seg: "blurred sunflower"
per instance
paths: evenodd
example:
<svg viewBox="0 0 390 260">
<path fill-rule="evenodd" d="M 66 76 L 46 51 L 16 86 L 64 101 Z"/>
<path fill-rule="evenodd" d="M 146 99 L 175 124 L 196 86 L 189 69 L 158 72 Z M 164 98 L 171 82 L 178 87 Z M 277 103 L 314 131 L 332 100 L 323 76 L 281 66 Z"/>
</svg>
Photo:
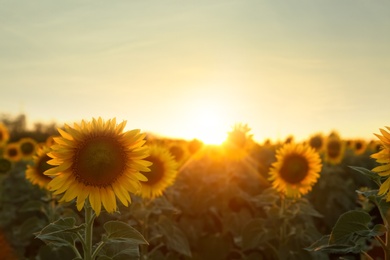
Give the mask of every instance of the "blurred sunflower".
<svg viewBox="0 0 390 260">
<path fill-rule="evenodd" d="M 38 143 L 33 138 L 27 137 L 23 137 L 25 138 L 21 138 L 18 142 L 20 147 L 21 154 L 23 159 L 31 159 L 34 154 L 36 153 L 36 149 L 38 148 Z"/>
<path fill-rule="evenodd" d="M 359 155 L 363 154 L 366 150 L 368 145 L 366 141 L 363 139 L 354 139 L 356 140 L 352 140 L 351 147 L 354 152 L 355 155 Z"/>
<path fill-rule="evenodd" d="M 322 167 L 321 160 L 318 153 L 312 148 L 306 145 L 290 143 L 284 145 L 276 151 L 276 159 L 278 160 L 271 165 L 269 181 L 272 181 L 272 185 L 274 189 L 286 195 L 286 197 L 293 198 L 297 198 L 309 192 L 317 181 L 320 175 L 320 172 Z"/>
<path fill-rule="evenodd" d="M 172 155 L 167 148 L 166 150 L 163 146 L 153 145 L 149 147 L 150 155 L 145 159 L 153 163 L 150 167 L 150 171 L 143 174 L 149 179 L 145 182 L 142 182 L 141 189 L 139 193 L 143 198 L 154 198 L 162 195 L 163 191 L 169 186 L 173 184 L 177 174 L 177 163 Z"/>
<path fill-rule="evenodd" d="M 130 193 L 137 193 L 141 187 L 140 181 L 147 181 L 146 177 L 138 171 L 148 172 L 151 163 L 143 159 L 149 155 L 148 150 L 144 145 L 146 136 L 137 129 L 124 132 L 126 121 L 116 125 L 116 118 L 105 121 L 100 118 L 93 118 L 92 122 L 82 121 L 80 125 L 75 123 L 73 127 L 65 125 L 64 130 L 58 129 L 61 136 L 53 138 L 57 144 L 52 146 L 52 151 L 48 154 L 52 159 L 47 163 L 57 166 L 43 173 L 55 178 L 48 184 L 55 195 L 64 193 L 60 201 L 70 201 L 76 198 L 77 209 L 80 211 L 84 206 L 85 200 L 88 199 L 96 215 L 100 214 L 102 205 L 110 214 L 116 210 L 116 196 L 126 207 L 131 202 Z"/>
<path fill-rule="evenodd" d="M 254 135 L 250 134 L 251 128 L 246 124 L 239 123 L 234 125 L 232 131 L 228 132 L 228 136 L 226 140 L 223 145 L 225 151 L 228 158 L 235 160 L 240 160 L 247 156 L 254 145 L 253 136 Z"/>
<path fill-rule="evenodd" d="M 321 133 L 317 133 L 313 135 L 309 138 L 308 144 L 314 149 L 318 152 L 321 152 L 323 150 L 324 144 L 324 138 L 322 134 Z"/>
<path fill-rule="evenodd" d="M 332 132 L 328 137 L 325 144 L 325 152 L 324 161 L 325 161 L 331 164 L 336 165 L 340 163 L 344 157 L 345 149 L 345 144 L 341 139 L 338 133 L 334 132 Z"/>
<path fill-rule="evenodd" d="M 13 162 L 16 162 L 21 160 L 22 156 L 19 143 L 13 142 L 12 143 L 8 143 L 5 147 L 3 153 L 4 158 L 5 158 Z"/>
<path fill-rule="evenodd" d="M 12 165 L 11 161 L 5 158 L 0 158 L 0 174 L 2 174 L 6 173 L 11 169 Z"/>
<path fill-rule="evenodd" d="M 383 177 L 387 177 L 387 178 L 381 185 L 378 194 L 381 195 L 385 195 L 386 193 L 386 201 L 390 201 L 390 192 L 389 194 L 390 186 L 390 177 L 389 179 L 390 173 L 390 133 L 383 129 L 379 129 L 382 135 L 375 134 L 379 139 L 383 145 L 383 149 L 376 153 L 371 155 L 372 158 L 376 159 L 376 162 L 383 165 L 378 166 L 372 169 L 372 171 Z M 386 127 L 387 130 L 390 130 L 390 127 Z"/>
<path fill-rule="evenodd" d="M 33 164 L 31 165 L 27 165 L 26 174 L 25 172 L 26 177 L 32 184 L 37 185 L 41 188 L 43 189 L 47 188 L 48 183 L 53 179 L 48 176 L 43 174 L 45 171 L 50 169 L 54 167 L 55 166 L 50 165 L 47 163 L 51 158 L 47 155 L 51 150 L 48 146 L 43 146 L 39 148 L 38 149 L 36 153 L 33 157 Z"/>
<path fill-rule="evenodd" d="M 178 165 L 183 165 L 188 159 L 190 155 L 188 149 L 187 144 L 182 142 L 174 142 L 170 144 L 168 144 L 169 153 L 170 152 L 173 156 Z"/>
<path fill-rule="evenodd" d="M 8 129 L 3 123 L 0 123 L 0 147 L 6 144 L 8 141 L 10 137 Z"/>
</svg>

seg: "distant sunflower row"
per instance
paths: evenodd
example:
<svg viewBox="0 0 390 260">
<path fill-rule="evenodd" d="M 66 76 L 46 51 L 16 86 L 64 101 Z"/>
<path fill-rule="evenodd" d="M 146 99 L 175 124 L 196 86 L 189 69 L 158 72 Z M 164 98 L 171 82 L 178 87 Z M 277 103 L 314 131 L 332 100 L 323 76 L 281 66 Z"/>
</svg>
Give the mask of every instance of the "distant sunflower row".
<svg viewBox="0 0 390 260">
<path fill-rule="evenodd" d="M 82 121 L 71 126 L 66 124 L 58 130 L 59 136 L 50 136 L 45 143 L 38 143 L 33 139 L 28 137 L 9 143 L 9 134 L 6 127 L 0 123 L 0 143 L 4 152 L 0 162 L 0 169 L 7 169 L 7 164 L 21 160 L 32 161 L 27 165 L 26 178 L 33 184 L 50 191 L 61 197 L 60 201 L 68 202 L 75 200 L 78 211 L 83 208 L 87 199 L 98 216 L 103 208 L 110 213 L 117 210 L 116 198 L 126 207 L 131 203 L 131 194 L 136 194 L 146 198 L 154 198 L 162 195 L 164 190 L 173 184 L 179 171 L 187 165 L 203 149 L 200 141 L 182 142 L 149 137 L 138 129 L 124 131 L 127 121 L 117 124 L 115 118 L 106 121 L 100 118 L 91 121 Z M 368 149 L 377 152 L 382 145 L 377 142 L 367 143 L 363 140 L 344 141 L 337 132 L 333 131 L 325 139 L 323 134 L 312 135 L 306 142 L 296 143 L 293 136 L 288 137 L 284 143 L 272 144 L 268 142 L 263 145 L 275 151 L 275 161 L 269 169 L 269 176 L 268 180 L 273 188 L 288 197 L 297 198 L 309 192 L 320 176 L 322 162 L 336 165 L 341 162 L 347 148 L 353 150 L 356 156 L 362 154 Z M 247 125 L 237 124 L 233 128 L 224 144 L 214 150 L 209 156 L 215 156 L 217 152 L 220 157 L 235 161 L 247 160 L 259 145 L 254 141 Z"/>
</svg>

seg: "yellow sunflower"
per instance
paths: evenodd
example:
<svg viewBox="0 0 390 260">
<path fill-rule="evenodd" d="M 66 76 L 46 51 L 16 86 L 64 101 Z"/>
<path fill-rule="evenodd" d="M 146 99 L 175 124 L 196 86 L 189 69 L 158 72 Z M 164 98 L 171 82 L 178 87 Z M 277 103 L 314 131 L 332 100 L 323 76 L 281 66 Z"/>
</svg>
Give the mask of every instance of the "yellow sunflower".
<svg viewBox="0 0 390 260">
<path fill-rule="evenodd" d="M 368 146 L 367 142 L 363 139 L 354 139 L 356 140 L 352 140 L 351 147 L 355 155 L 359 155 L 363 154 L 366 150 Z"/>
<path fill-rule="evenodd" d="M 18 142 L 20 147 L 21 154 L 23 159 L 31 159 L 34 154 L 36 153 L 36 149 L 38 148 L 38 144 L 37 141 L 32 138 L 28 137 L 23 137 L 25 138 L 21 138 Z"/>
<path fill-rule="evenodd" d="M 373 172 L 377 172 L 380 176 L 387 177 L 387 178 L 381 185 L 378 194 L 381 195 L 385 195 L 386 193 L 386 201 L 390 201 L 390 192 L 389 194 L 390 186 L 390 177 L 389 179 L 390 173 L 390 133 L 383 129 L 379 129 L 382 134 L 382 135 L 375 134 L 379 139 L 383 145 L 383 149 L 376 153 L 371 155 L 372 158 L 376 159 L 377 164 L 378 163 L 383 164 L 372 169 Z M 386 127 L 387 130 L 390 130 L 390 127 Z"/>
<path fill-rule="evenodd" d="M 145 159 L 153 163 L 150 167 L 150 172 L 142 173 L 149 179 L 145 182 L 142 182 L 142 186 L 139 193 L 142 197 L 147 198 L 154 198 L 162 195 L 163 192 L 166 188 L 174 183 L 177 173 L 177 169 L 178 165 L 173 156 L 168 150 L 162 146 L 154 145 L 149 147 L 150 155 Z"/>
<path fill-rule="evenodd" d="M 16 162 L 21 160 L 22 156 L 19 143 L 13 142 L 12 143 L 8 143 L 5 147 L 3 153 L 4 158 L 5 158 L 13 162 Z"/>
<path fill-rule="evenodd" d="M 272 181 L 272 185 L 274 189 L 286 195 L 286 197 L 293 198 L 297 198 L 309 192 L 317 181 L 319 177 L 322 166 L 319 154 L 312 148 L 306 145 L 290 143 L 284 145 L 276 151 L 276 157 L 277 161 L 273 163 L 271 167 L 269 180 Z"/>
<path fill-rule="evenodd" d="M 126 207 L 131 202 L 130 193 L 137 193 L 141 187 L 140 181 L 147 181 L 146 177 L 138 171 L 148 172 L 151 163 L 143 159 L 149 155 L 148 150 L 145 146 L 145 135 L 137 129 L 124 132 L 126 121 L 116 125 L 116 118 L 105 121 L 100 118 L 93 118 L 91 123 L 83 120 L 80 125 L 75 123 L 73 127 L 65 124 L 64 130 L 58 129 L 61 136 L 53 138 L 57 144 L 51 147 L 52 151 L 48 154 L 52 159 L 48 163 L 57 167 L 47 170 L 44 174 L 54 177 L 49 186 L 55 195 L 64 193 L 60 201 L 70 201 L 76 198 L 77 209 L 80 211 L 84 206 L 85 200 L 88 199 L 96 215 L 100 214 L 102 205 L 110 214 L 116 210 L 116 196 Z"/>
<path fill-rule="evenodd" d="M 10 137 L 8 129 L 3 123 L 0 123 L 0 147 L 6 144 L 8 141 Z"/>
<path fill-rule="evenodd" d="M 325 161 L 331 164 L 336 165 L 340 163 L 344 157 L 345 149 L 345 142 L 342 141 L 338 133 L 336 132 L 332 132 L 327 139 L 325 145 L 325 152 L 324 161 Z"/>
<path fill-rule="evenodd" d="M 26 177 L 32 184 L 37 185 L 41 188 L 43 189 L 47 187 L 48 183 L 53 179 L 48 176 L 43 174 L 46 170 L 53 168 L 54 166 L 48 164 L 47 162 L 51 159 L 47 154 L 51 151 L 49 147 L 45 146 L 43 146 L 38 149 L 36 154 L 33 157 L 33 165 L 27 165 L 26 173 Z"/>
</svg>

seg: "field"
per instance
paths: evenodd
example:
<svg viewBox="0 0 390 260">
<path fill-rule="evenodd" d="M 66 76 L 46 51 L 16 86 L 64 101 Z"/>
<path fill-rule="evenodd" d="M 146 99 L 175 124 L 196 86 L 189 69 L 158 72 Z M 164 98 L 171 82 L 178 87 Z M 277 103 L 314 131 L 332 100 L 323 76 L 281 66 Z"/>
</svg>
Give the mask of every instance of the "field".
<svg viewBox="0 0 390 260">
<path fill-rule="evenodd" d="M 90 202 L 76 191 L 68 192 L 72 184 L 47 184 L 60 175 L 55 170 L 61 163 L 46 164 L 56 155 L 49 156 L 45 155 L 63 143 L 71 147 L 69 133 L 80 138 L 74 131 L 58 126 L 69 134 L 59 133 L 54 125 L 36 124 L 34 130 L 27 130 L 23 124 L 23 116 L 12 120 L 3 120 L 0 136 L 2 146 L 0 196 L 0 259 L 213 259 L 340 259 L 386 259 L 388 255 L 387 226 L 386 214 L 389 204 L 377 194 L 380 186 L 382 195 L 387 192 L 386 174 L 379 175 L 371 170 L 380 165 L 372 155 L 383 153 L 383 142 L 388 140 L 383 132 L 382 143 L 373 136 L 373 140 L 350 140 L 342 137 L 335 131 L 328 133 L 314 133 L 302 142 L 295 142 L 293 133 L 283 141 L 258 143 L 253 140 L 248 125 L 237 124 L 232 129 L 223 145 L 207 145 L 196 139 L 189 141 L 163 138 L 145 134 L 146 147 L 159 147 L 154 155 L 142 159 L 154 161 L 153 166 L 144 164 L 136 167 L 142 171 L 144 166 L 151 167 L 151 174 L 144 187 L 140 178 L 142 192 L 132 192 L 137 186 L 138 180 L 131 183 L 135 188 L 128 188 L 127 183 L 118 184 L 114 178 L 85 175 L 77 175 L 76 181 L 83 182 L 84 188 L 89 183 L 95 183 L 89 194 Z M 112 165 L 120 180 L 125 174 Z M 290 161 L 296 162 L 297 169 L 286 168 Z M 136 161 L 140 155 L 135 152 L 127 157 Z M 118 189 L 107 188 L 106 181 Z M 94 171 L 100 173 L 100 169 L 90 164 Z M 130 192 L 130 198 L 123 193 L 123 189 Z M 290 173 L 297 174 L 291 178 L 285 175 Z M 103 189 L 99 192 L 95 194 L 93 189 Z M 52 175 L 43 174 L 47 169 Z M 81 154 L 87 149 L 79 148 Z M 139 137 L 132 133 L 133 140 Z M 102 138 L 99 142 L 104 143 L 106 139 Z M 157 157 L 163 154 L 167 157 Z"/>
</svg>

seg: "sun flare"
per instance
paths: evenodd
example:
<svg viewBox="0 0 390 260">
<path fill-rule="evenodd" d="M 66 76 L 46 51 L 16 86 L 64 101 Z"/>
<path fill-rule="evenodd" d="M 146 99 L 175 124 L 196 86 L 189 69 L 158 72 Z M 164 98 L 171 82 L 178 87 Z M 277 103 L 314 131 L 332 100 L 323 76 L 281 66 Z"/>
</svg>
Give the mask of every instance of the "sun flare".
<svg viewBox="0 0 390 260">
<path fill-rule="evenodd" d="M 192 116 L 194 127 L 190 130 L 192 137 L 200 140 L 206 144 L 212 144 L 217 145 L 222 144 L 225 140 L 227 136 L 227 132 L 229 124 L 225 122 L 224 117 L 225 113 L 222 112 L 222 106 L 215 103 L 207 102 L 203 100 L 203 102 L 199 102 L 199 105 L 195 106 L 192 112 Z"/>
</svg>

